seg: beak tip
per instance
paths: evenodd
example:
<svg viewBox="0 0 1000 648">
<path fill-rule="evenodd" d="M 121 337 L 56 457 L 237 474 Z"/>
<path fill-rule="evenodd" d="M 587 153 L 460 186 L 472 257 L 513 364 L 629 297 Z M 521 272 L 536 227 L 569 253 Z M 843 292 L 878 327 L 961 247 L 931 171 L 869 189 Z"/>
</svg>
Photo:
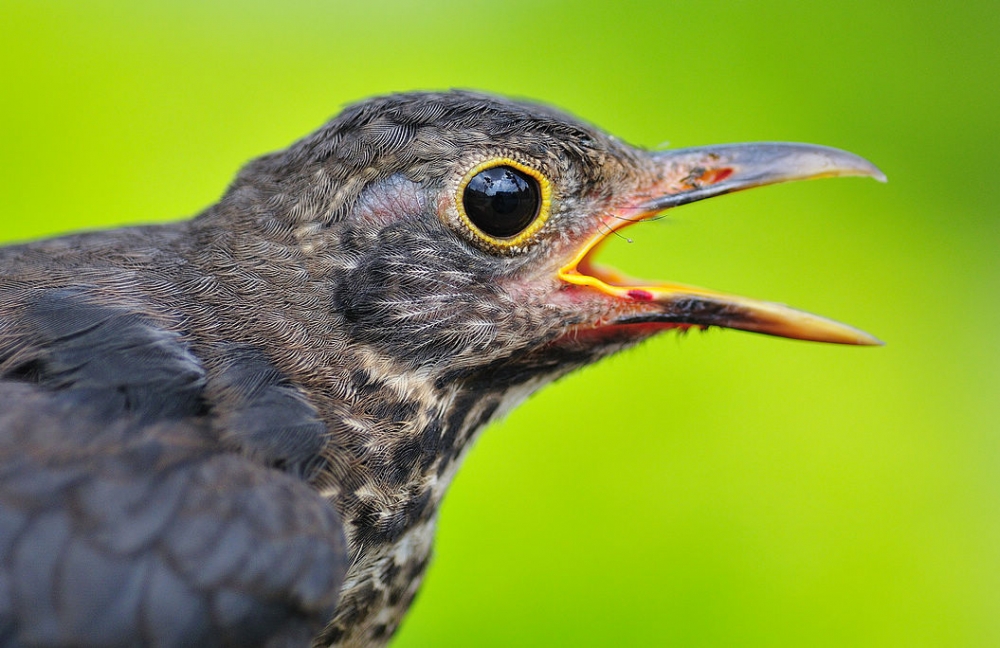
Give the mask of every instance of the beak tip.
<svg viewBox="0 0 1000 648">
<path fill-rule="evenodd" d="M 870 171 L 868 175 L 872 178 L 881 183 L 887 183 L 888 179 L 885 173 L 880 169 L 874 165 L 871 165 Z"/>
<path fill-rule="evenodd" d="M 885 346 L 886 342 L 864 331 L 845 325 L 839 325 L 842 329 L 844 334 L 837 339 L 829 340 L 836 342 L 855 346 L 874 347 L 878 347 Z"/>
<path fill-rule="evenodd" d="M 846 325 L 835 323 L 840 330 L 831 338 L 827 341 L 856 346 L 871 347 L 880 347 L 885 346 L 885 342 L 878 338 L 862 330 Z"/>
<path fill-rule="evenodd" d="M 848 152 L 837 149 L 832 149 L 833 153 L 832 157 L 839 163 L 843 163 L 842 169 L 845 175 L 858 175 L 872 178 L 881 183 L 886 183 L 888 179 L 885 173 L 878 167 L 867 159 Z"/>
</svg>

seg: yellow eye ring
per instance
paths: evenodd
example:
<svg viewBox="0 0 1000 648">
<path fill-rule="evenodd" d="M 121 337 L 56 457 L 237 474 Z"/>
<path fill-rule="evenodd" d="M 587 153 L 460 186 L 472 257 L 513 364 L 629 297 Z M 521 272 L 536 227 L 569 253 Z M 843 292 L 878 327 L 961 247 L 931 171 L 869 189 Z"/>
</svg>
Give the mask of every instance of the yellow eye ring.
<svg viewBox="0 0 1000 648">
<path fill-rule="evenodd" d="M 537 170 L 507 157 L 491 158 L 476 165 L 466 173 L 456 190 L 455 203 L 459 219 L 476 242 L 495 252 L 514 253 L 522 249 L 543 226 L 550 215 L 552 186 L 547 177 Z M 510 222 L 493 222 L 486 225 L 484 218 L 502 218 Z M 488 195 L 482 190 L 499 185 L 502 189 Z M 494 214 L 484 214 L 484 210 L 493 210 Z M 498 205 L 502 208 L 502 212 L 495 212 Z M 471 201 L 467 209 L 466 200 Z"/>
</svg>

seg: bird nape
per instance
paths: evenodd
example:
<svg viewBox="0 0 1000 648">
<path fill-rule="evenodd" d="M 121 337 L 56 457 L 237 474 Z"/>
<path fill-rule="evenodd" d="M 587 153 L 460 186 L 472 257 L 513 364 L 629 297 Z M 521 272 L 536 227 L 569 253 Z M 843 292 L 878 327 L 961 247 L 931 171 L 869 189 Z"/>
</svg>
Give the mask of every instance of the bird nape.
<svg viewBox="0 0 1000 648">
<path fill-rule="evenodd" d="M 868 345 L 878 341 L 856 329 L 779 305 L 671 283 L 645 285 L 592 261 L 608 234 L 683 203 L 782 181 L 844 175 L 884 177 L 871 163 L 844 151 L 805 144 L 757 143 L 650 152 L 631 147 L 552 108 L 465 92 L 399 94 L 358 103 L 291 147 L 248 163 L 219 202 L 191 221 L 73 235 L 0 249 L 0 646 L 383 645 L 392 636 L 416 593 L 428 563 L 438 505 L 467 448 L 487 423 L 551 380 L 665 330 L 718 326 L 815 341 Z"/>
</svg>

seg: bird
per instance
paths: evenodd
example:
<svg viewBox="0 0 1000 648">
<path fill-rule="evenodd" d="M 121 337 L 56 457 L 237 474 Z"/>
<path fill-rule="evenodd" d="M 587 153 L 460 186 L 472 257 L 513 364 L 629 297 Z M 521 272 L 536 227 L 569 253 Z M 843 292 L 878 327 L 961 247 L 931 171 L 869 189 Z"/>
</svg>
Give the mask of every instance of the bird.
<svg viewBox="0 0 1000 648">
<path fill-rule="evenodd" d="M 190 220 L 71 234 L 0 248 L 0 646 L 380 646 L 391 639 L 416 595 L 429 562 L 439 505 L 466 452 L 483 429 L 551 381 L 665 331 L 720 327 L 819 342 L 877 346 L 879 340 L 855 328 L 781 305 L 675 283 L 641 282 L 594 260 L 609 237 L 680 205 L 752 187 L 821 176 L 885 177 L 872 163 L 849 152 L 817 145 L 764 142 L 649 151 L 630 145 L 581 120 L 543 104 L 454 90 L 392 94 L 357 102 L 301 141 L 246 164 L 218 202 Z"/>
</svg>

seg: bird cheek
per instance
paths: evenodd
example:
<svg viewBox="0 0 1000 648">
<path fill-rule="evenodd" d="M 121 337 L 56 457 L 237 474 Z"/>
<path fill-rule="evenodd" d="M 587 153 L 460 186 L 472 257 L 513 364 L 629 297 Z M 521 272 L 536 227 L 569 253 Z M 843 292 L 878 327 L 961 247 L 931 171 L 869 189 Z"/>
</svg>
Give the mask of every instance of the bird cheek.
<svg viewBox="0 0 1000 648">
<path fill-rule="evenodd" d="M 454 200 L 449 191 L 441 191 L 436 198 L 436 212 L 442 223 L 454 222 L 458 220 L 457 211 L 455 207 Z"/>
<path fill-rule="evenodd" d="M 352 211 L 352 218 L 359 222 L 374 225 L 380 228 L 409 216 L 416 216 L 424 213 L 424 209 L 428 201 L 427 193 L 421 185 L 408 179 L 401 174 L 396 174 L 386 179 L 368 186 L 361 193 Z"/>
<path fill-rule="evenodd" d="M 587 322 L 595 326 L 599 326 L 620 314 L 623 309 L 621 300 L 606 294 L 581 286 L 559 282 L 558 288 L 551 294 L 550 303 L 570 314 L 566 319 L 571 319 L 579 323 Z"/>
</svg>

